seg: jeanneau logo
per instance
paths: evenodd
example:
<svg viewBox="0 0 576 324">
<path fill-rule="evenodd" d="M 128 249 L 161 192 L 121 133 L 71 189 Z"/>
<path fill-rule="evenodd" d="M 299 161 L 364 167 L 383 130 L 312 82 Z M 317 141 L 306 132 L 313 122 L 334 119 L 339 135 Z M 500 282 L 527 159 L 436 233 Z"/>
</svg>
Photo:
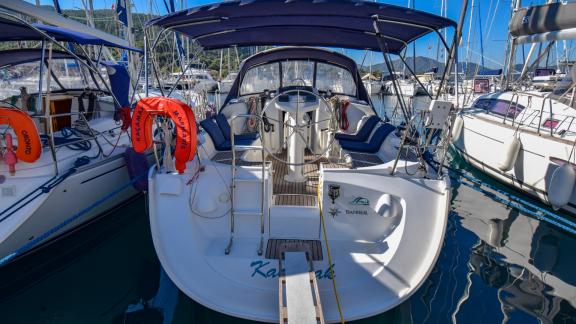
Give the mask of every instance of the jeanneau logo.
<svg viewBox="0 0 576 324">
<path fill-rule="evenodd" d="M 368 206 L 369 204 L 369 200 L 367 198 L 361 197 L 357 197 L 349 203 L 352 205 Z"/>
</svg>

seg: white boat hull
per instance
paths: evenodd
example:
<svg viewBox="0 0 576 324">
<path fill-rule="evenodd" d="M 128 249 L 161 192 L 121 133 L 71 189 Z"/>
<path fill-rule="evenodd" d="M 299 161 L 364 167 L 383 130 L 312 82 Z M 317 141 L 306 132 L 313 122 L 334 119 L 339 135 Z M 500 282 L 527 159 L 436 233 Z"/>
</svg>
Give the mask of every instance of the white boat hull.
<svg viewBox="0 0 576 324">
<path fill-rule="evenodd" d="M 473 166 L 488 175 L 548 204 L 548 187 L 554 170 L 568 160 L 572 147 L 570 140 L 554 137 L 531 130 L 520 131 L 519 136 L 522 146 L 513 168 L 509 171 L 503 171 L 497 167 L 505 148 L 504 143 L 514 135 L 516 128 L 512 126 L 510 121 L 505 124 L 484 113 L 464 113 L 462 117 L 464 121 L 460 136 L 453 141 L 453 146 L 462 157 Z M 569 203 L 562 208 L 566 211 L 576 215 L 576 194 L 573 190 Z"/>
<path fill-rule="evenodd" d="M 450 194 L 447 180 L 417 180 L 387 175 L 388 171 L 381 171 L 373 168 L 364 172 L 356 170 L 326 170 L 322 176 L 325 189 L 330 183 L 341 183 L 342 197 L 333 205 L 324 188 L 322 195 L 328 240 L 345 320 L 361 319 L 382 313 L 400 304 L 412 295 L 424 281 L 433 267 L 441 249 L 446 225 Z M 170 278 L 184 293 L 206 307 L 236 317 L 265 322 L 277 322 L 279 318 L 278 303 L 278 260 L 256 254 L 260 238 L 258 215 L 238 215 L 233 247 L 229 256 L 224 253 L 229 239 L 230 215 L 226 212 L 219 217 L 196 215 L 187 208 L 190 199 L 204 200 L 208 197 L 224 197 L 229 183 L 220 183 L 221 179 L 229 179 L 230 167 L 202 163 L 206 169 L 190 184 L 198 163 L 193 161 L 184 175 L 158 173 L 152 168 L 149 176 L 150 220 L 153 240 L 158 257 Z M 268 240 L 274 238 L 290 238 L 321 241 L 323 260 L 313 262 L 326 322 L 340 321 L 332 286 L 326 248 L 317 207 L 298 207 L 291 213 L 285 214 L 279 219 L 270 211 L 265 216 L 264 250 Z M 362 210 L 377 206 L 351 206 L 348 201 L 359 195 L 369 198 L 375 204 L 388 193 L 401 200 L 402 211 L 393 217 L 364 215 Z M 239 200 L 254 203 L 253 191 L 241 190 Z M 331 208 L 338 208 L 341 212 L 331 217 Z M 278 221 L 283 221 L 282 233 L 278 233 Z M 316 215 L 311 221 L 302 215 Z M 202 189 L 196 192 L 194 185 Z"/>
<path fill-rule="evenodd" d="M 0 245 L 0 258 L 3 258 L 17 250 L 80 211 L 93 205 L 96 205 L 77 220 L 56 231 L 49 238 L 39 243 L 42 245 L 76 227 L 91 220 L 136 195 L 137 191 L 131 186 L 103 202 L 99 204 L 99 200 L 120 187 L 130 182 L 129 176 L 123 156 L 120 154 L 113 159 L 81 169 L 67 178 L 48 192 L 41 195 L 30 204 L 26 205 L 3 222 Z M 47 180 L 51 177 L 44 177 L 41 181 Z"/>
</svg>

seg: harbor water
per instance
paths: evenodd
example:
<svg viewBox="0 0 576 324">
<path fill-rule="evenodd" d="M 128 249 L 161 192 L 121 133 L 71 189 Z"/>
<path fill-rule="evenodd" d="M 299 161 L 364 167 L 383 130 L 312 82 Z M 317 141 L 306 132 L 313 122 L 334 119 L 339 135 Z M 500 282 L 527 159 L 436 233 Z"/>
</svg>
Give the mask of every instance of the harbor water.
<svg viewBox="0 0 576 324">
<path fill-rule="evenodd" d="M 436 265 L 428 279 L 410 299 L 393 310 L 357 323 L 505 323 L 576 323 L 576 273 L 573 253 L 576 249 L 576 237 L 554 226 L 495 201 L 489 193 L 477 191 L 454 180 L 450 213 L 443 248 Z M 30 323 L 248 323 L 248 321 L 232 318 L 205 308 L 179 292 L 162 271 L 152 243 L 144 196 L 140 196 L 112 213 L 40 251 L 17 262 L 0 269 L 0 322 L 9 324 Z M 503 190 L 510 190 L 469 167 L 457 156 L 452 156 L 451 166 Z M 373 97 L 379 114 L 394 118 L 395 99 L 388 97 Z M 413 104 L 417 107 L 426 107 L 427 100 L 418 97 Z"/>
</svg>

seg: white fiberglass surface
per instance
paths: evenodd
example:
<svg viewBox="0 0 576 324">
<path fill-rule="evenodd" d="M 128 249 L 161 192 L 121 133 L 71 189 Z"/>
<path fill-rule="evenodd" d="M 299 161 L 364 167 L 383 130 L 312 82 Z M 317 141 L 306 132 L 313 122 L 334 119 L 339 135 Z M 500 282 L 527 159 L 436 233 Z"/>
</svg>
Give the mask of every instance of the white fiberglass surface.
<svg viewBox="0 0 576 324">
<path fill-rule="evenodd" d="M 374 315 L 396 305 L 409 296 L 428 274 L 439 251 L 444 232 L 449 195 L 443 181 L 415 181 L 398 177 L 384 177 L 371 174 L 343 173 L 335 172 L 324 176 L 327 185 L 337 180 L 342 186 L 351 185 L 365 189 L 357 192 L 365 195 L 348 212 L 344 209 L 332 216 L 325 187 L 324 199 L 328 238 L 335 271 L 346 308 L 344 317 L 351 319 Z M 245 225 L 243 234 L 235 235 L 230 255 L 224 255 L 229 236 L 229 213 L 223 216 L 203 217 L 191 213 L 188 206 L 191 186 L 187 184 L 193 176 L 193 172 L 182 175 L 156 174 L 152 179 L 150 218 L 154 243 L 160 259 L 169 276 L 182 291 L 203 305 L 225 313 L 255 320 L 277 321 L 278 271 L 277 260 L 267 259 L 256 254 L 260 235 L 256 218 L 244 218 L 239 215 L 236 219 L 237 229 Z M 321 236 L 324 260 L 314 263 L 325 314 L 328 321 L 337 320 L 338 315 L 328 271 L 327 249 Z M 367 215 L 354 211 L 368 203 L 375 214 Z M 349 197 L 344 194 L 341 199 L 344 207 L 349 205 Z M 368 179 L 372 179 L 371 186 L 376 185 L 375 189 L 368 189 Z M 394 192 L 394 197 L 385 196 L 387 192 Z M 369 235 L 361 240 L 361 231 Z M 266 225 L 265 242 L 269 238 Z"/>
</svg>

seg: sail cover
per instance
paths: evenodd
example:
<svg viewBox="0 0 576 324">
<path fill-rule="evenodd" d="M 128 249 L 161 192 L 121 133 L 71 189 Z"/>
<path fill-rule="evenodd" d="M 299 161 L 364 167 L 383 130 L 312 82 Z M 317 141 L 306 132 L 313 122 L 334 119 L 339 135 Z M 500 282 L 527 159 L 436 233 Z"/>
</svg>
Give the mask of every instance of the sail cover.
<svg viewBox="0 0 576 324">
<path fill-rule="evenodd" d="M 572 39 L 576 38 L 576 3 L 554 3 L 545 5 L 535 6 L 520 9 L 513 15 L 509 26 L 510 34 L 516 39 L 518 43 L 537 42 L 566 39 Z"/>
<path fill-rule="evenodd" d="M 185 34 L 195 40 L 205 49 L 216 49 L 237 46 L 289 45 L 296 46 L 319 46 L 358 49 L 380 50 L 373 25 L 375 15 L 379 18 L 378 26 L 387 43 L 387 51 L 396 54 L 403 50 L 410 42 L 432 32 L 448 27 L 455 27 L 456 23 L 451 20 L 424 12 L 393 5 L 357 0 L 248 0 L 244 1 L 230 1 L 191 8 L 148 21 L 147 26 L 157 26 Z"/>
</svg>

